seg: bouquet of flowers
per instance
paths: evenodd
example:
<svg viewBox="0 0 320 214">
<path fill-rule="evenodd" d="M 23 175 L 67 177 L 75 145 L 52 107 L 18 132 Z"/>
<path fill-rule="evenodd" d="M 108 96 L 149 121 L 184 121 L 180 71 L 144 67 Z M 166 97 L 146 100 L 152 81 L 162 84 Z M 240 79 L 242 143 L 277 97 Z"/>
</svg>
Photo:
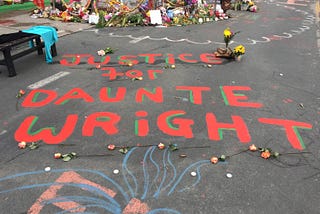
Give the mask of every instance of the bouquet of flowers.
<svg viewBox="0 0 320 214">
<path fill-rule="evenodd" d="M 245 54 L 245 47 L 243 45 L 239 45 L 233 49 L 233 55 L 236 57 L 238 57 Z"/>
<path fill-rule="evenodd" d="M 225 48 L 217 48 L 217 50 L 214 54 L 218 57 L 222 57 L 232 59 L 238 59 L 241 55 L 245 54 L 245 47 L 242 45 L 240 45 L 236 47 L 232 50 L 233 49 L 229 48 L 229 45 L 234 36 L 240 32 L 240 31 L 234 33 L 231 31 L 229 27 L 225 29 L 223 33 L 225 45 Z"/>
</svg>

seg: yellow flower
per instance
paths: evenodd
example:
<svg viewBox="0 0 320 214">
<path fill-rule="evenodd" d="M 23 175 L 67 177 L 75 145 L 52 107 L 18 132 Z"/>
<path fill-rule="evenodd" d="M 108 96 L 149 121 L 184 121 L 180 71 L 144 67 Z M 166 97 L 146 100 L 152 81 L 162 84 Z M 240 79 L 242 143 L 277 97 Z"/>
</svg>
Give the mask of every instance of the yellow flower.
<svg viewBox="0 0 320 214">
<path fill-rule="evenodd" d="M 230 30 L 229 26 L 228 29 L 227 27 L 224 31 L 224 37 L 231 37 L 232 33 Z"/>
<path fill-rule="evenodd" d="M 238 55 L 242 55 L 245 54 L 245 47 L 242 45 L 240 45 L 234 48 L 234 53 Z"/>
</svg>

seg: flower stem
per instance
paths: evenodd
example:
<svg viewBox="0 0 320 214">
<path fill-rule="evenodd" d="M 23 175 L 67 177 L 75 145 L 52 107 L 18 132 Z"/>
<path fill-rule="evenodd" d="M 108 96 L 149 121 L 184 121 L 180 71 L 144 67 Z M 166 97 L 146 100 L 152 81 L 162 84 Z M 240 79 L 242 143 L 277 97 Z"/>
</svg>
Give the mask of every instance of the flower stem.
<svg viewBox="0 0 320 214">
<path fill-rule="evenodd" d="M 189 147 L 180 147 L 180 149 L 187 149 L 200 148 L 211 148 L 211 146 L 191 146 Z"/>
<path fill-rule="evenodd" d="M 16 103 L 16 111 L 19 111 L 19 98 L 17 98 Z"/>
<path fill-rule="evenodd" d="M 231 158 L 232 157 L 243 153 L 249 151 L 249 149 L 245 149 L 247 150 L 244 150 L 234 154 L 226 156 L 227 158 Z"/>
<path fill-rule="evenodd" d="M 279 155 L 288 155 L 301 154 L 311 154 L 311 152 L 292 152 L 290 153 L 282 153 Z"/>
<path fill-rule="evenodd" d="M 98 157 L 111 156 L 115 156 L 111 154 L 88 154 L 86 155 L 77 155 L 77 157 Z"/>
</svg>

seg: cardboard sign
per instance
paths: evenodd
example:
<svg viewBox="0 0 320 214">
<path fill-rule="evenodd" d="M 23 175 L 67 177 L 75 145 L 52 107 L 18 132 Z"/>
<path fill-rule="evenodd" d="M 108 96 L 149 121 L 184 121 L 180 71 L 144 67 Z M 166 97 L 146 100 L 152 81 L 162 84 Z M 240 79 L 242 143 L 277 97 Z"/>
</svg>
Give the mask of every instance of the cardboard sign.
<svg viewBox="0 0 320 214">
<path fill-rule="evenodd" d="M 151 24 L 157 24 L 162 25 L 162 19 L 160 10 L 150 10 L 150 14 Z"/>
</svg>

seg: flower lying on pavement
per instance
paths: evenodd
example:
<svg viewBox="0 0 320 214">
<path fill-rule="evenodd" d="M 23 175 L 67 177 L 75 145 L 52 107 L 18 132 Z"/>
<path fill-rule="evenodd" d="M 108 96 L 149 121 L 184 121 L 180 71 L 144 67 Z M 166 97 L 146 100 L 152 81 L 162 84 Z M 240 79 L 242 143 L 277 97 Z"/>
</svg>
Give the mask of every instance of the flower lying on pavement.
<svg viewBox="0 0 320 214">
<path fill-rule="evenodd" d="M 20 89 L 17 94 L 16 97 L 19 98 L 20 98 L 24 95 L 25 95 L 26 92 L 22 89 Z"/>
<path fill-rule="evenodd" d="M 74 152 L 70 152 L 72 153 L 63 154 L 63 155 L 60 153 L 55 153 L 54 155 L 54 159 L 63 159 L 64 162 L 67 162 L 71 160 L 72 159 L 77 157 L 77 154 Z"/>
<path fill-rule="evenodd" d="M 116 146 L 113 144 L 109 144 L 107 148 L 109 149 L 107 150 L 115 150 Z"/>
<path fill-rule="evenodd" d="M 40 145 L 36 142 L 31 142 L 30 145 L 27 145 L 27 142 L 23 141 L 19 142 L 18 145 L 19 149 L 24 149 L 28 147 L 29 149 L 33 150 L 38 148 L 39 146 Z"/>
<path fill-rule="evenodd" d="M 25 95 L 26 92 L 24 90 L 20 89 L 17 94 L 16 97 L 17 98 L 16 105 L 16 109 L 18 112 L 19 109 L 19 105 L 18 107 L 19 101 L 19 99 L 24 95 Z"/>
<path fill-rule="evenodd" d="M 214 164 L 218 163 L 219 160 L 218 157 L 213 156 L 214 157 L 211 157 L 210 161 L 212 161 L 210 162 Z"/>
<path fill-rule="evenodd" d="M 107 54 L 113 54 L 115 50 L 114 50 L 110 47 L 105 48 L 107 49 L 102 49 L 98 51 L 97 52 L 98 55 L 101 56 L 105 56 Z"/>
<path fill-rule="evenodd" d="M 271 154 L 267 149 L 266 151 L 262 152 L 261 153 L 261 157 L 265 159 L 266 159 L 270 158 Z"/>
<path fill-rule="evenodd" d="M 97 53 L 99 56 L 103 56 L 106 55 L 105 51 L 104 50 L 101 50 L 97 51 Z"/>
<path fill-rule="evenodd" d="M 25 149 L 27 144 L 25 141 L 20 141 L 22 142 L 18 143 L 18 147 L 21 149 Z"/>
<path fill-rule="evenodd" d="M 62 154 L 60 153 L 55 153 L 54 155 L 54 159 L 60 159 L 62 156 Z"/>
<path fill-rule="evenodd" d="M 161 143 L 158 144 L 158 149 L 163 150 L 165 148 L 165 144 Z"/>
<path fill-rule="evenodd" d="M 253 144 L 249 146 L 249 150 L 252 151 L 257 151 L 257 147 Z"/>
<path fill-rule="evenodd" d="M 272 157 L 275 158 L 279 157 L 281 154 L 272 150 L 271 148 L 263 148 L 257 147 L 253 144 L 249 146 L 249 150 L 253 152 L 258 151 L 260 152 L 260 157 L 265 158 L 263 159 L 268 159 Z"/>
</svg>

